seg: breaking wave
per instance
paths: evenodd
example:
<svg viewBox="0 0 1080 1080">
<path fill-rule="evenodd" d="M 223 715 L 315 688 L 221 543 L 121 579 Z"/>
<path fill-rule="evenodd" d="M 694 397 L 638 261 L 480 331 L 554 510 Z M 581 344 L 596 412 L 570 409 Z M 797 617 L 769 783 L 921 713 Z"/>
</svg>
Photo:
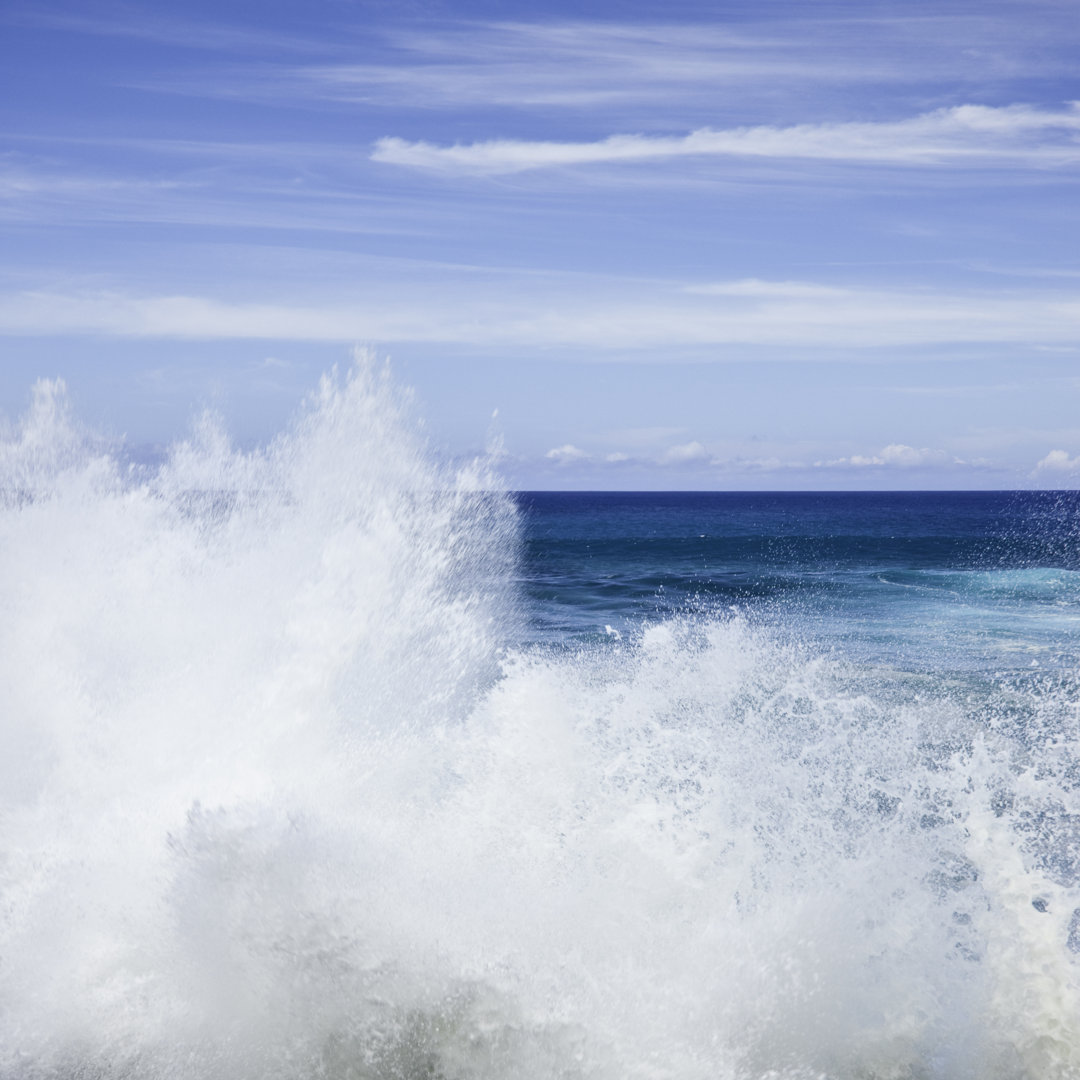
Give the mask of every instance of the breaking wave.
<svg viewBox="0 0 1080 1080">
<path fill-rule="evenodd" d="M 817 655 L 732 613 L 666 618 L 603 644 L 512 647 L 527 611 L 514 589 L 519 539 L 516 507 L 481 461 L 456 470 L 430 462 L 404 397 L 370 360 L 326 378 L 286 433 L 262 450 L 241 453 L 209 417 L 156 468 L 133 468 L 77 428 L 58 383 L 38 383 L 30 410 L 0 442 L 0 736 L 0 1077 L 174 1080 L 572 1078 L 675 1080 L 1056 1080 L 1080 1074 L 1080 782 L 1075 674 L 1065 672 L 975 695 Z"/>
</svg>

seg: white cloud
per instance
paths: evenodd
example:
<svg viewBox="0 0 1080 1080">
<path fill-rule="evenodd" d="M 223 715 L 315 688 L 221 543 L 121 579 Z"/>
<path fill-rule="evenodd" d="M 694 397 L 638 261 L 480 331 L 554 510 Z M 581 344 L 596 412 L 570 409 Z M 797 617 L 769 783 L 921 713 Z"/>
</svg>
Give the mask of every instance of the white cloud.
<svg viewBox="0 0 1080 1080">
<path fill-rule="evenodd" d="M 751 457 L 739 452 L 725 458 L 709 452 L 704 444 L 695 440 L 657 453 L 633 455 L 624 452 L 590 453 L 569 442 L 548 452 L 543 456 L 557 467 L 571 466 L 592 468 L 599 473 L 608 470 L 621 471 L 625 467 L 637 470 L 661 470 L 669 475 L 686 468 L 699 476 L 702 468 L 726 480 L 743 476 L 799 478 L 800 483 L 817 475 L 834 479 L 845 473 L 851 478 L 872 473 L 879 482 L 889 475 L 892 483 L 910 482 L 898 479 L 914 473 L 924 484 L 932 478 L 972 476 L 990 471 L 1001 471 L 1001 465 L 983 457 L 962 458 L 942 450 L 897 443 L 890 444 L 875 452 L 828 459 L 812 460 L 791 455 L 769 454 Z M 1049 466 L 1040 465 L 1032 476 L 1050 471 L 1080 471 L 1080 456 L 1070 460 L 1063 451 L 1054 451 L 1048 456 Z"/>
<path fill-rule="evenodd" d="M 712 464 L 709 453 L 702 443 L 695 441 L 684 444 L 673 446 L 661 452 L 649 454 L 630 454 L 623 451 L 600 452 L 592 453 L 584 450 L 570 442 L 549 450 L 544 454 L 544 458 L 558 466 L 588 464 L 598 467 L 616 468 L 625 466 L 674 468 L 685 466 Z"/>
<path fill-rule="evenodd" d="M 1057 449 L 1051 451 L 1036 464 L 1036 472 L 1043 472 L 1068 473 L 1080 471 L 1080 455 L 1071 458 L 1065 450 Z"/>
<path fill-rule="evenodd" d="M 763 457 L 752 457 L 737 456 L 737 457 L 714 461 L 710 463 L 720 469 L 730 472 L 750 472 L 754 473 L 806 469 L 806 462 L 784 460 L 777 456 Z"/>
<path fill-rule="evenodd" d="M 549 450 L 544 456 L 558 464 L 569 464 L 588 460 L 590 455 L 586 452 L 571 444 L 567 443 L 562 446 Z"/>
<path fill-rule="evenodd" d="M 881 450 L 880 455 L 885 464 L 908 467 L 951 462 L 950 457 L 942 451 L 925 448 L 918 449 L 904 444 L 890 444 Z"/>
<path fill-rule="evenodd" d="M 1080 162 L 1080 107 L 1074 102 L 1057 111 L 1020 104 L 1002 107 L 962 105 L 896 121 L 801 124 L 787 127 L 761 126 L 722 129 L 702 128 L 682 136 L 617 134 L 598 141 L 577 143 L 505 139 L 448 146 L 390 137 L 378 140 L 371 156 L 375 161 L 450 174 L 495 175 L 543 168 L 656 161 L 697 156 L 812 159 L 823 161 L 914 166 L 977 165 L 1048 166 Z"/>
<path fill-rule="evenodd" d="M 657 455 L 647 456 L 634 456 L 619 450 L 602 454 L 592 454 L 571 443 L 567 443 L 547 451 L 544 457 L 558 465 L 589 463 L 600 466 L 647 465 L 676 466 L 707 462 L 709 458 L 708 452 L 701 442 L 695 441 L 671 447 Z"/>
<path fill-rule="evenodd" d="M 854 455 L 814 463 L 815 467 L 840 468 L 860 468 L 875 467 L 908 468 L 953 465 L 964 465 L 965 462 L 942 451 L 928 448 L 917 448 L 895 442 L 886 446 L 879 451 L 869 455 Z"/>
<path fill-rule="evenodd" d="M 698 441 L 692 441 L 687 443 L 670 447 L 662 453 L 659 459 L 659 464 L 674 465 L 702 461 L 708 458 L 708 452 L 702 443 Z"/>
</svg>

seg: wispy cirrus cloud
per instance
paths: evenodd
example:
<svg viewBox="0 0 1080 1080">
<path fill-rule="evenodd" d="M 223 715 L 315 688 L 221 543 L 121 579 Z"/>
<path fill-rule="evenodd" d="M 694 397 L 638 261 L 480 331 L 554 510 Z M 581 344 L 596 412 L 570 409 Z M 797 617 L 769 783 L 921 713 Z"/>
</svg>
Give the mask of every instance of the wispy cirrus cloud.
<svg viewBox="0 0 1080 1080">
<path fill-rule="evenodd" d="M 829 285 L 796 281 L 769 281 L 753 278 L 737 280 L 693 284 L 686 287 L 685 291 L 690 294 L 725 297 L 742 297 L 754 299 L 833 299 L 850 294 L 850 289 Z"/>
<path fill-rule="evenodd" d="M 537 169 L 607 164 L 644 163 L 691 157 L 798 159 L 865 164 L 933 167 L 976 165 L 983 167 L 1051 167 L 1080 163 L 1080 103 L 1073 102 L 1060 109 L 1050 110 L 1023 104 L 1005 106 L 961 105 L 895 121 L 804 124 L 782 127 L 764 125 L 723 129 L 704 128 L 679 136 L 618 134 L 593 142 L 530 141 L 506 139 L 447 146 L 392 137 L 379 139 L 370 157 L 377 162 L 455 175 L 498 175 Z"/>
<path fill-rule="evenodd" d="M 747 291 L 690 292 L 678 283 L 568 275 L 436 274 L 432 269 L 422 297 L 416 295 L 415 283 L 369 283 L 350 300 L 328 299 L 309 303 L 228 300 L 188 295 L 142 295 L 128 291 L 25 291 L 0 294 L 0 333 L 30 335 L 80 334 L 199 339 L 269 339 L 314 341 L 441 342 L 483 346 L 638 351 L 662 348 L 783 347 L 795 355 L 813 348 L 871 349 L 878 347 L 964 344 L 1025 345 L 1080 341 L 1080 295 L 1074 292 L 945 292 L 941 290 L 795 287 L 779 282 L 774 292 L 759 283 Z"/>
<path fill-rule="evenodd" d="M 1024 19 L 1006 10 L 946 11 L 909 17 L 885 14 L 814 11 L 811 17 L 793 10 L 787 18 L 645 22 L 630 20 L 457 20 L 419 25 L 407 17 L 389 22 L 351 20 L 346 13 L 305 38 L 266 34 L 258 29 L 162 17 L 64 16 L 65 26 L 91 33 L 124 34 L 201 49 L 231 48 L 242 54 L 261 53 L 256 64 L 157 73 L 145 87 L 191 94 L 297 104 L 344 103 L 440 111 L 473 107 L 647 114 L 670 117 L 673 107 L 687 114 L 715 117 L 735 108 L 742 114 L 773 113 L 777 93 L 801 87 L 800 97 L 818 100 L 862 84 L 898 90 L 937 82 L 985 85 L 988 76 L 1014 79 L 1071 76 L 1078 34 L 1075 24 L 1054 0 L 1028 0 Z M 308 62 L 292 62 L 287 53 L 306 50 L 316 54 Z M 716 94 L 737 87 L 737 106 Z"/>
<path fill-rule="evenodd" d="M 87 193 L 118 192 L 125 194 L 142 190 L 167 190 L 182 187 L 181 182 L 165 180 L 156 181 L 107 177 L 78 176 L 36 173 L 25 169 L 0 168 L 0 200 L 47 195 L 83 195 Z"/>
<path fill-rule="evenodd" d="M 131 38 L 189 49 L 243 54 L 273 52 L 325 53 L 331 43 L 306 36 L 271 32 L 260 26 L 223 23 L 218 20 L 179 16 L 124 3 L 86 4 L 77 11 L 47 10 L 41 5 L 12 3 L 3 14 L 2 22 L 96 36 Z"/>
<path fill-rule="evenodd" d="M 758 82 L 823 81 L 831 84 L 873 79 L 905 78 L 902 63 L 885 64 L 854 52 L 846 56 L 805 49 L 805 38 L 750 24 L 737 30 L 714 25 L 597 23 L 578 21 L 558 23 L 500 22 L 459 24 L 434 31 L 399 30 L 387 38 L 398 63 L 365 62 L 314 64 L 279 70 L 278 77 L 297 91 L 334 100 L 443 109 L 455 106 L 488 106 L 576 108 L 681 101 L 706 87 L 737 84 L 746 89 Z"/>
<path fill-rule="evenodd" d="M 36 142 L 46 146 L 48 154 L 0 154 L 0 220 L 52 225 L 59 223 L 147 222 L 313 232 L 414 234 L 431 229 L 434 207 L 410 202 L 391 193 L 365 190 L 357 180 L 357 165 L 370 170 L 367 160 L 353 150 L 300 143 L 201 142 L 196 140 L 68 139 L 22 137 L 18 141 L 37 150 Z M 107 169 L 94 157 L 102 151 L 126 156 L 123 164 Z"/>
</svg>

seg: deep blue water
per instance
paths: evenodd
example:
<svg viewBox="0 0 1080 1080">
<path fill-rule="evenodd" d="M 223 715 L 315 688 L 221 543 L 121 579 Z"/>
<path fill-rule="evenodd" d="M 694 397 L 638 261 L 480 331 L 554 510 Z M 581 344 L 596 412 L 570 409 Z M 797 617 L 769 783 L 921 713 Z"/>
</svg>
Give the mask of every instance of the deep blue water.
<svg viewBox="0 0 1080 1080">
<path fill-rule="evenodd" d="M 648 621 L 679 614 L 734 610 L 817 647 L 899 670 L 990 674 L 1057 668 L 1075 663 L 1080 653 L 1080 494 L 1071 492 L 701 493 L 524 492 L 516 495 L 524 520 L 523 586 L 536 640 L 585 640 L 630 633 Z"/>
</svg>

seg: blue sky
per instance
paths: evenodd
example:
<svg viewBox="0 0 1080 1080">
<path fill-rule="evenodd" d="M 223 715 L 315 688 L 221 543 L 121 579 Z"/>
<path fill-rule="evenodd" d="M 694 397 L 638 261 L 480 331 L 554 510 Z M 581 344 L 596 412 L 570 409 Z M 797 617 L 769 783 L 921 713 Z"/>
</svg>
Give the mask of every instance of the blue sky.
<svg viewBox="0 0 1080 1080">
<path fill-rule="evenodd" d="M 349 0 L 151 4 L 7 2 L 0 11 L 0 412 L 16 417 L 37 377 L 62 376 L 83 419 L 137 449 L 174 440 L 204 406 L 220 410 L 240 443 L 263 441 L 278 430 L 322 372 L 362 345 L 388 357 L 415 395 L 436 452 L 465 457 L 500 435 L 506 479 L 515 487 L 756 489 L 1073 487 L 1080 476 L 1080 28 L 1075 2 L 780 2 L 685 4 L 360 3 Z"/>
</svg>

